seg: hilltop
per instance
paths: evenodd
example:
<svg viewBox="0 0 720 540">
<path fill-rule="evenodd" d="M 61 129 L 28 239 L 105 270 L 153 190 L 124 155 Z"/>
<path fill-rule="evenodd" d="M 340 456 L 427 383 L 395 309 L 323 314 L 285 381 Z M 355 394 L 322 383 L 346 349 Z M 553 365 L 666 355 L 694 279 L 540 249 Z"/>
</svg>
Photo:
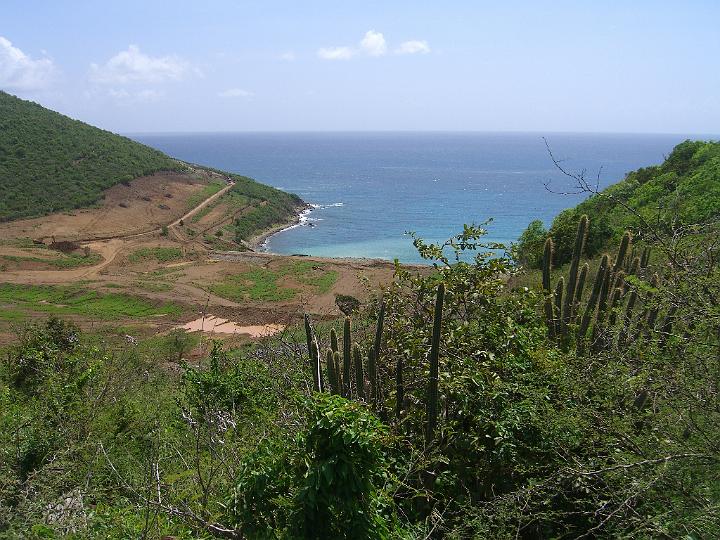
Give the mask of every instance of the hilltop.
<svg viewBox="0 0 720 540">
<path fill-rule="evenodd" d="M 639 169 L 630 173 L 621 181 L 591 196 L 575 207 L 563 211 L 554 220 L 548 232 L 539 221 L 532 222 L 520 240 L 520 257 L 531 266 L 537 266 L 541 257 L 542 247 L 546 237 L 551 236 L 555 242 L 555 264 L 568 263 L 572 253 L 576 227 L 581 215 L 586 214 L 591 219 L 586 245 L 587 255 L 592 257 L 618 240 L 625 230 L 631 230 L 640 238 L 646 237 L 650 229 L 662 235 L 670 234 L 679 227 L 691 225 L 696 226 L 710 223 L 720 217 L 720 142 L 688 140 L 676 146 L 662 164 Z"/>
</svg>

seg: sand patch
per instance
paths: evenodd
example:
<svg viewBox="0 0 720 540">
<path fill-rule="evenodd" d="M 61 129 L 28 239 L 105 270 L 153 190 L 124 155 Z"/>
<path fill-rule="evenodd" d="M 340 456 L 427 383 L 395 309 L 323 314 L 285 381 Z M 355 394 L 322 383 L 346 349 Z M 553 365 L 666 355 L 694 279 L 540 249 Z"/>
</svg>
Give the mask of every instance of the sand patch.
<svg viewBox="0 0 720 540">
<path fill-rule="evenodd" d="M 275 324 L 241 326 L 232 321 L 210 315 L 209 316 L 191 321 L 183 325 L 176 327 L 190 332 L 201 331 L 210 333 L 245 334 L 255 338 L 265 337 L 276 334 L 284 330 L 285 325 Z"/>
</svg>

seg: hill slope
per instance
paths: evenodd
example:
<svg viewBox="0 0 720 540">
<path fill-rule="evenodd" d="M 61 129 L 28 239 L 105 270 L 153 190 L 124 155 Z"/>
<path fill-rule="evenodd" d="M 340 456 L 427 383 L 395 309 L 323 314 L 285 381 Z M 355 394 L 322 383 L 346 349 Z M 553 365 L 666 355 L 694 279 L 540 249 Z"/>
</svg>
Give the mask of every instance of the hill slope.
<svg viewBox="0 0 720 540">
<path fill-rule="evenodd" d="M 619 237 L 626 229 L 641 232 L 645 224 L 657 228 L 662 233 L 669 233 L 672 227 L 706 223 L 720 218 L 720 142 L 686 141 L 676 146 L 663 164 L 640 169 L 630 173 L 621 181 L 592 196 L 573 208 L 563 211 L 555 218 L 549 232 L 536 222 L 529 226 L 520 241 L 520 257 L 532 265 L 541 259 L 542 246 L 548 234 L 555 242 L 555 264 L 563 264 L 571 258 L 577 224 L 582 214 L 588 214 L 590 221 L 586 249 L 589 257 L 599 253 L 606 245 Z"/>
<path fill-rule="evenodd" d="M 97 128 L 0 91 L 0 191 L 4 195 L 0 199 L 0 221 L 41 215 L 91 205 L 100 198 L 102 191 L 118 183 L 161 170 L 182 170 L 184 165 L 160 152 L 126 138 Z"/>
</svg>

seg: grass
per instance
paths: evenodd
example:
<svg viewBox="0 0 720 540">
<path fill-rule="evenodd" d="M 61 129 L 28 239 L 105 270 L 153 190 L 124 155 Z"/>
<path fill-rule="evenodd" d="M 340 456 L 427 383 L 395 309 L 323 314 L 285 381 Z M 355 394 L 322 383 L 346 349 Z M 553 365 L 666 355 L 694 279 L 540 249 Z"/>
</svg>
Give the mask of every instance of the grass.
<svg viewBox="0 0 720 540">
<path fill-rule="evenodd" d="M 139 281 L 134 284 L 138 288 L 152 292 L 163 292 L 171 290 L 174 286 L 172 284 L 160 281 L 156 282 L 147 282 Z"/>
<path fill-rule="evenodd" d="M 188 209 L 192 209 L 219 191 L 226 186 L 225 182 L 219 181 L 214 181 L 203 187 L 201 190 L 189 197 L 186 204 Z"/>
<path fill-rule="evenodd" d="M 308 261 L 295 261 L 286 264 L 276 270 L 265 268 L 258 268 L 228 277 L 222 282 L 210 285 L 209 290 L 218 295 L 235 301 L 253 300 L 274 302 L 294 299 L 299 291 L 295 288 L 283 286 L 278 283 L 281 278 L 288 277 L 294 281 L 315 288 L 316 293 L 321 294 L 329 292 L 337 280 L 339 272 L 332 270 L 325 270 L 323 265 Z"/>
<path fill-rule="evenodd" d="M 0 302 L 8 303 L 27 310 L 37 311 L 61 315 L 73 314 L 104 319 L 111 319 L 119 317 L 127 317 L 138 318 L 162 315 L 179 315 L 182 311 L 179 305 L 168 303 L 159 305 L 137 297 L 119 293 L 101 294 L 95 291 L 88 291 L 76 286 L 30 286 L 10 284 L 0 284 Z"/>
<path fill-rule="evenodd" d="M 81 255 L 62 255 L 57 258 L 48 258 L 25 256 L 18 256 L 4 255 L 3 259 L 10 262 L 37 262 L 46 264 L 57 269 L 68 269 L 92 265 L 100 262 L 103 258 L 98 254 L 92 253 L 87 256 Z"/>
<path fill-rule="evenodd" d="M 168 262 L 182 259 L 182 251 L 180 248 L 166 247 L 156 247 L 152 248 L 143 248 L 136 250 L 128 256 L 130 262 L 135 263 L 147 260 L 156 260 L 159 262 Z"/>
</svg>

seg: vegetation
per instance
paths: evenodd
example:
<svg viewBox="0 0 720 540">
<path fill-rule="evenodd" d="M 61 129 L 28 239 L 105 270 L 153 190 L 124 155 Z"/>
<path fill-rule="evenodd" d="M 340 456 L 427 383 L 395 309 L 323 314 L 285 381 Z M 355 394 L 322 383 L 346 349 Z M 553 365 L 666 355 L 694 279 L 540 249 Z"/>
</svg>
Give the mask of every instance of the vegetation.
<svg viewBox="0 0 720 540">
<path fill-rule="evenodd" d="M 153 248 L 142 248 L 134 251 L 128 256 L 129 262 L 136 263 L 145 260 L 155 260 L 159 262 L 168 262 L 182 259 L 182 251 L 180 248 L 170 247 L 157 247 Z"/>
<path fill-rule="evenodd" d="M 25 311 L 42 312 L 59 315 L 77 314 L 100 319 L 111 319 L 119 317 L 147 317 L 159 315 L 177 315 L 181 311 L 178 306 L 171 304 L 155 305 L 143 299 L 123 294 L 101 294 L 94 291 L 88 291 L 80 286 L 29 286 L 0 283 L 0 303 L 14 306 Z"/>
<path fill-rule="evenodd" d="M 6 537 L 127 538 L 131 537 L 359 539 L 452 538 L 720 538 L 720 363 L 720 273 L 716 226 L 687 227 L 667 238 L 661 223 L 655 231 L 643 229 L 642 246 L 635 245 L 638 232 L 620 233 L 612 252 L 586 262 L 595 215 L 579 214 L 574 223 L 567 269 L 554 268 L 556 239 L 542 240 L 539 272 L 530 274 L 531 286 L 512 286 L 521 267 L 502 253 L 504 246 L 483 242 L 484 229 L 471 225 L 442 245 L 415 239 L 417 250 L 433 266 L 421 274 L 397 266 L 394 281 L 376 298 L 341 321 L 319 323 L 306 314 L 303 325 L 264 342 L 229 350 L 211 342 L 199 364 L 184 363 L 188 349 L 202 345 L 179 331 L 131 344 L 81 334 L 74 326 L 53 318 L 26 329 L 0 361 L 0 531 Z M 308 260 L 293 265 L 245 274 L 221 283 L 241 301 L 253 294 L 281 296 L 280 277 L 302 280 L 320 289 L 323 277 Z M 69 303 L 74 296 L 64 289 L 0 287 L 0 305 L 18 298 Z"/>
<path fill-rule="evenodd" d="M 702 227 L 717 220 L 720 215 L 720 142 L 685 141 L 677 146 L 661 165 L 648 167 L 629 173 L 625 179 L 598 193 L 582 175 L 567 173 L 576 180 L 578 189 L 590 193 L 590 197 L 576 207 L 560 212 L 547 232 L 539 221 L 532 222 L 521 238 L 517 252 L 522 263 L 532 268 L 539 268 L 545 238 L 552 236 L 555 246 L 553 264 L 559 266 L 569 262 L 572 256 L 576 225 L 581 215 L 588 215 L 591 223 L 587 236 L 585 249 L 589 257 L 596 256 L 611 243 L 618 243 L 626 230 L 630 230 L 638 240 L 657 242 L 662 238 L 670 238 L 680 229 L 691 226 Z"/>
<path fill-rule="evenodd" d="M 281 285 L 278 281 L 284 278 L 288 278 L 295 282 L 313 287 L 318 294 L 328 293 L 338 278 L 337 271 L 324 269 L 322 264 L 309 261 L 293 261 L 285 264 L 275 271 L 268 268 L 257 268 L 241 273 L 229 276 L 222 282 L 210 285 L 208 289 L 220 296 L 237 301 L 242 301 L 247 299 L 267 301 L 282 301 L 294 298 L 299 291 L 295 288 Z"/>
<path fill-rule="evenodd" d="M 128 182 L 137 177 L 163 170 L 183 170 L 184 165 L 160 152 L 131 140 L 71 119 L 28 101 L 24 101 L 4 92 L 0 92 L 0 192 L 4 193 L 0 201 L 0 221 L 36 216 L 89 206 L 97 202 L 105 189 L 122 182 Z"/>
</svg>

